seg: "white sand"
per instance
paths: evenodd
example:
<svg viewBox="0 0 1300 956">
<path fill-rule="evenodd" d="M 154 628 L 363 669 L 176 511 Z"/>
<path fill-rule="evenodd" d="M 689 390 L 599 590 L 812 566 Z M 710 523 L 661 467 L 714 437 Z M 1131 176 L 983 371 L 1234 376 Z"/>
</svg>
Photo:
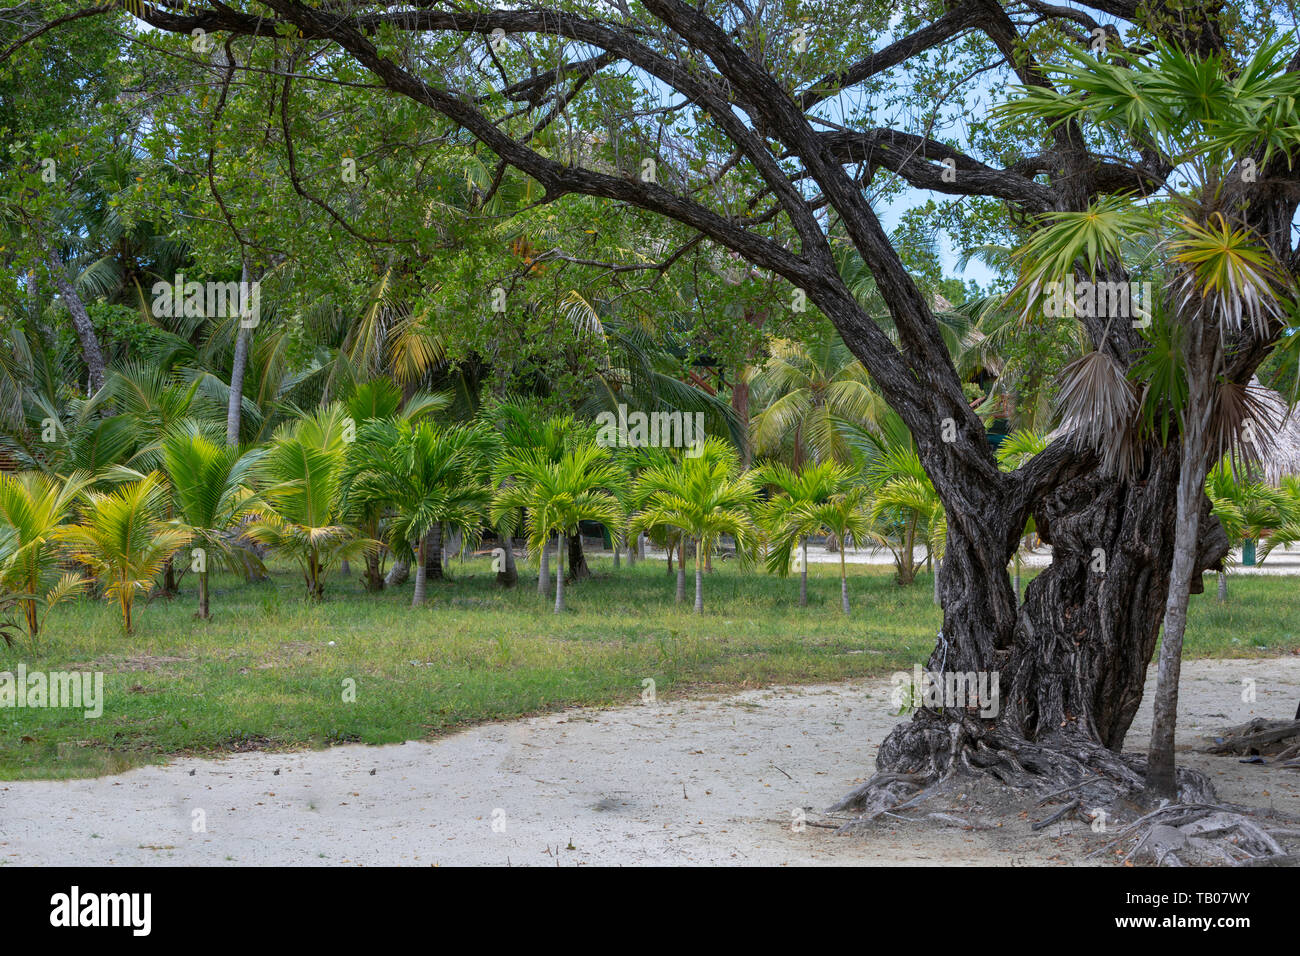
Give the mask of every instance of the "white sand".
<svg viewBox="0 0 1300 956">
<path fill-rule="evenodd" d="M 890 714 L 888 678 L 853 683 L 755 691 L 714 699 L 678 700 L 603 710 L 582 709 L 510 723 L 481 726 L 438 741 L 376 747 L 356 745 L 287 754 L 249 753 L 216 760 L 184 759 L 92 781 L 0 783 L 0 864 L 413 864 L 539 865 L 1065 863 L 1081 857 L 1075 824 L 1031 835 L 1028 820 L 981 832 L 899 823 L 864 837 L 844 838 L 814 826 L 792 833 L 792 809 L 811 808 L 810 820 L 871 771 L 877 746 L 898 719 Z M 1300 657 L 1278 659 L 1188 662 L 1184 670 L 1180 745 L 1201 747 L 1201 735 L 1255 716 L 1291 717 L 1300 694 Z M 1300 773 L 1187 752 L 1180 759 L 1212 774 L 1224 800 L 1279 805 L 1300 813 Z M 1150 722 L 1150 685 L 1128 746 L 1141 748 Z M 1257 681 L 1257 702 L 1241 701 L 1242 677 Z M 192 832 L 195 809 L 205 814 L 206 832 Z"/>
</svg>

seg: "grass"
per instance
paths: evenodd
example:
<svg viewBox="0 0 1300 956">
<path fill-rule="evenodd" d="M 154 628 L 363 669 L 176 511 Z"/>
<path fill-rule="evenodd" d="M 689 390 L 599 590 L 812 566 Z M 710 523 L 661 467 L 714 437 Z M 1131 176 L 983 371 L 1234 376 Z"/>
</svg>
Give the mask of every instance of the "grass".
<svg viewBox="0 0 1300 956">
<path fill-rule="evenodd" d="M 378 744 L 436 736 L 473 723 L 512 718 L 567 706 L 633 703 L 651 678 L 659 696 L 787 683 L 833 681 L 907 669 L 928 657 L 941 619 L 925 574 L 910 588 L 897 588 L 887 567 L 850 566 L 850 594 L 855 610 L 847 621 L 839 612 L 838 567 L 812 565 L 808 608 L 797 608 L 798 582 L 721 564 L 705 581 L 706 614 L 697 618 L 686 605 L 673 603 L 674 580 L 658 560 L 614 570 L 606 559 L 593 562 L 596 577 L 566 590 L 570 611 L 556 616 L 526 574 L 512 591 L 496 587 L 486 559 L 450 564 L 455 580 L 430 586 L 430 605 L 410 608 L 410 585 L 375 596 L 335 574 L 323 604 L 306 604 L 299 575 L 275 570 L 270 581 L 251 585 L 229 576 L 214 579 L 211 622 L 196 620 L 195 581 L 187 577 L 180 598 L 138 606 L 136 634 L 125 637 L 112 605 L 83 599 L 57 608 L 35 646 L 0 647 L 0 669 L 103 671 L 105 708 L 99 719 L 86 719 L 81 710 L 0 708 L 0 779 L 85 777 L 114 772 L 176 754 L 325 746 L 346 741 Z M 1300 651 L 1300 587 L 1292 578 L 1233 578 L 1229 605 L 1218 607 L 1208 577 L 1206 594 L 1193 597 L 1187 656 L 1257 656 Z"/>
</svg>

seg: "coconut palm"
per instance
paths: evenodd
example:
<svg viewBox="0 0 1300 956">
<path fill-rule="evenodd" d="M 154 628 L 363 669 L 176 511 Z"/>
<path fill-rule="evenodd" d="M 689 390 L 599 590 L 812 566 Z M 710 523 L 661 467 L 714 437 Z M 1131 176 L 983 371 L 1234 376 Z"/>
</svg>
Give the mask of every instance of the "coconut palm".
<svg viewBox="0 0 1300 956">
<path fill-rule="evenodd" d="M 187 531 L 164 519 L 168 491 L 161 475 L 152 472 L 138 481 L 130 482 L 107 494 L 90 491 L 85 492 L 87 504 L 80 523 L 58 527 L 54 536 L 66 545 L 72 558 L 90 567 L 101 583 L 105 600 L 117 600 L 126 634 L 131 634 L 133 627 L 132 609 L 137 592 L 150 590 L 167 560 L 190 539 Z"/>
<path fill-rule="evenodd" d="M 500 473 L 511 475 L 510 480 L 499 488 L 491 507 L 491 520 L 499 525 L 507 511 L 522 508 L 526 514 L 524 526 L 530 550 L 542 552 L 553 533 L 558 535 L 555 610 L 558 614 L 565 609 L 563 567 L 567 536 L 579 533 L 581 521 L 596 521 L 615 528 L 623 518 L 623 508 L 619 496 L 626 482 L 626 474 L 606 449 L 592 442 L 584 441 L 563 452 L 558 460 L 553 460 L 543 451 L 536 449 L 510 450 L 505 453 L 498 465 Z"/>
<path fill-rule="evenodd" d="M 33 472 L 0 476 L 0 589 L 12 591 L 23 615 L 29 636 L 35 639 L 45 616 L 37 611 L 42 606 L 46 609 L 83 589 L 85 584 L 79 574 L 59 571 L 60 548 L 55 535 L 59 527 L 72 515 L 76 501 L 91 479 L 87 473 L 75 472 L 63 479 Z"/>
<path fill-rule="evenodd" d="M 323 596 L 325 572 L 337 561 L 364 554 L 378 544 L 339 520 L 339 489 L 346 435 L 355 425 L 337 402 L 308 417 L 281 426 L 254 471 L 268 512 L 245 530 L 248 537 L 275 552 L 292 558 L 301 568 L 309 599 L 318 600 Z"/>
<path fill-rule="evenodd" d="M 398 555 L 407 555 L 415 542 L 415 581 L 412 606 L 424 604 L 427 592 L 426 553 L 432 529 L 439 526 L 456 529 L 466 536 L 475 536 L 487 514 L 492 495 L 489 482 L 489 463 L 492 457 L 493 435 L 484 425 L 440 427 L 429 421 L 417 422 L 372 419 L 360 428 L 358 443 L 370 448 L 386 448 L 385 452 L 365 466 L 353 479 L 353 494 L 360 503 L 385 502 L 397 512 L 388 525 L 388 545 Z"/>
<path fill-rule="evenodd" d="M 641 508 L 631 523 L 634 532 L 664 526 L 676 529 L 695 544 L 695 613 L 703 611 L 703 571 L 705 554 L 710 552 L 724 533 L 735 538 L 738 555 L 746 555 L 756 542 L 756 530 L 751 513 L 757 490 L 749 477 L 740 475 L 738 457 L 733 447 L 717 439 L 706 439 L 695 457 L 683 455 L 670 464 L 653 466 L 643 471 L 637 479 L 637 496 Z M 682 574 L 679 570 L 679 595 Z"/>
<path fill-rule="evenodd" d="M 246 518 L 263 510 L 260 501 L 252 490 L 253 470 L 262 454 L 260 449 L 246 450 L 212 439 L 193 421 L 169 432 L 161 442 L 163 464 L 170 481 L 171 493 L 178 524 L 188 533 L 191 552 L 191 566 L 198 578 L 198 618 L 210 618 L 210 597 L 209 582 L 210 564 L 233 564 L 236 551 L 245 552 L 240 561 L 247 560 L 247 549 L 237 548 L 230 532 Z"/>
<path fill-rule="evenodd" d="M 769 358 L 746 373 L 759 409 L 751 422 L 755 455 L 786 458 L 797 470 L 806 460 L 850 462 L 853 448 L 844 425 L 849 424 L 874 428 L 888 409 L 859 360 L 850 351 L 833 329 L 819 330 L 807 343 L 779 339 L 771 342 Z"/>
</svg>

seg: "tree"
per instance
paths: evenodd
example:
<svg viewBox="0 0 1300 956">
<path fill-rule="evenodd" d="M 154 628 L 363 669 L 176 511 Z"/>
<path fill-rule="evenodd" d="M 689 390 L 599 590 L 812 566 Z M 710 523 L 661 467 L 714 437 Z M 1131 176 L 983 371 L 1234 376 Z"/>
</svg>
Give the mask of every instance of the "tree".
<svg viewBox="0 0 1300 956">
<path fill-rule="evenodd" d="M 1243 344 L 1270 341 L 1279 331 L 1281 315 L 1295 306 L 1286 268 L 1266 245 L 1267 232 L 1243 209 L 1240 190 L 1253 182 L 1257 154 L 1264 164 L 1296 147 L 1296 135 L 1278 127 L 1279 103 L 1300 93 L 1300 77 L 1290 70 L 1285 42 L 1269 40 L 1259 47 L 1235 76 L 1229 75 L 1222 57 L 1190 54 L 1164 41 L 1143 53 L 1127 53 L 1115 64 L 1076 51 L 1061 70 L 1062 90 L 1028 89 L 1003 112 L 1053 122 L 1087 124 L 1106 134 L 1145 135 L 1161 161 L 1179 169 L 1182 182 L 1145 201 L 1121 196 L 1094 201 L 1085 212 L 1058 212 L 1024 245 L 1024 285 L 1031 295 L 1082 272 L 1093 300 L 1084 310 L 1097 321 L 1130 318 L 1130 309 L 1096 308 L 1096 294 L 1113 288 L 1107 275 L 1124 261 L 1125 242 L 1142 232 L 1164 240 L 1167 251 L 1158 265 L 1165 293 L 1129 324 L 1148 332 L 1148 343 L 1133 366 L 1105 348 L 1089 352 L 1068 367 L 1060 398 L 1076 444 L 1095 450 L 1109 470 L 1131 476 L 1138 473 L 1148 446 L 1177 430 L 1179 460 L 1173 557 L 1166 599 L 1153 727 L 1145 780 L 1153 795 L 1177 796 L 1174 749 L 1180 663 L 1189 596 L 1201 568 L 1200 547 L 1207 470 L 1226 454 L 1257 460 L 1269 433 L 1277 428 L 1261 398 L 1231 373 Z"/>
<path fill-rule="evenodd" d="M 754 471 L 753 480 L 760 485 L 772 485 L 780 489 L 780 494 L 769 500 L 763 509 L 761 521 L 766 527 L 769 535 L 768 570 L 784 575 L 788 572 L 792 553 L 796 542 L 802 548 L 800 606 L 806 605 L 807 560 L 806 541 L 810 535 L 825 533 L 835 535 L 840 542 L 841 610 L 847 615 L 850 610 L 848 594 L 845 550 L 850 540 L 856 544 L 874 537 L 874 525 L 870 513 L 870 492 L 859 483 L 853 469 L 832 462 L 807 465 L 796 475 L 782 465 L 762 466 Z"/>
<path fill-rule="evenodd" d="M 695 613 L 703 612 L 703 570 L 705 554 L 711 552 L 723 533 L 731 535 L 736 543 L 738 555 L 744 556 L 755 544 L 756 530 L 750 513 L 757 492 L 749 477 L 740 475 L 738 455 L 731 446 L 717 439 L 708 439 L 694 456 L 683 455 L 671 465 L 651 466 L 638 475 L 637 483 L 640 512 L 632 520 L 632 529 L 637 531 L 666 526 L 677 529 L 695 544 Z"/>
<path fill-rule="evenodd" d="M 493 441 L 483 425 L 442 428 L 427 420 L 416 423 L 373 419 L 363 425 L 357 439 L 369 447 L 387 449 L 383 455 L 369 462 L 355 480 L 355 495 L 363 501 L 389 503 L 397 513 L 388 526 L 389 548 L 400 554 L 408 553 L 415 542 L 416 576 L 411 606 L 421 606 L 426 600 L 425 552 L 432 529 L 439 527 L 454 528 L 469 536 L 475 536 L 485 517 L 492 496 L 488 480 Z"/>
<path fill-rule="evenodd" d="M 58 565 L 62 553 L 54 534 L 72 514 L 78 498 L 89 483 L 89 474 L 75 471 L 63 479 L 32 472 L 15 475 L 0 475 L 0 588 L 13 592 L 23 615 L 30 639 L 37 638 L 43 618 L 37 606 L 47 609 L 84 588 L 84 582 L 77 572 L 60 572 Z"/>
<path fill-rule="evenodd" d="M 232 541 L 231 531 L 246 518 L 261 513 L 260 501 L 252 490 L 253 472 L 262 453 L 258 450 L 225 445 L 211 439 L 193 422 L 171 431 L 162 441 L 162 462 L 170 482 L 171 499 L 174 504 L 179 525 L 189 536 L 191 564 L 198 578 L 198 617 L 205 620 L 210 618 L 209 567 L 229 562 L 238 546 Z"/>
<path fill-rule="evenodd" d="M 555 613 L 565 610 L 563 560 L 567 537 L 578 533 L 581 521 L 598 521 L 615 528 L 622 519 L 623 511 L 618 495 L 626 479 L 625 473 L 612 459 L 610 451 L 591 442 L 583 442 L 562 453 L 555 461 L 537 448 L 508 452 L 498 467 L 513 479 L 498 490 L 491 507 L 491 519 L 499 525 L 505 513 L 513 509 L 525 509 L 525 529 L 531 551 L 542 552 L 553 533 L 559 536 L 556 573 Z"/>
<path fill-rule="evenodd" d="M 269 549 L 292 558 L 301 568 L 309 600 L 322 599 L 326 571 L 339 560 L 363 554 L 377 545 L 339 521 L 339 487 L 343 461 L 343 432 L 349 422 L 340 404 L 326 407 L 315 415 L 281 426 L 255 469 L 260 496 L 269 509 L 264 518 L 247 527 L 245 535 Z"/>
<path fill-rule="evenodd" d="M 1206 479 L 1206 493 L 1212 504 L 1212 513 L 1220 522 L 1229 540 L 1235 544 L 1243 542 L 1254 542 L 1271 530 L 1282 526 L 1287 503 L 1287 495 L 1281 490 L 1272 488 L 1259 481 L 1252 480 L 1245 474 L 1238 474 L 1231 459 L 1225 459 L 1211 469 Z M 1218 571 L 1218 603 L 1226 603 L 1228 596 L 1227 572 L 1225 568 Z M 1262 551 L 1261 564 L 1271 548 L 1267 543 Z"/>
<path fill-rule="evenodd" d="M 806 462 L 851 461 L 851 443 L 844 427 L 848 423 L 871 429 L 887 409 L 865 370 L 832 329 L 822 329 L 807 344 L 783 339 L 772 343 L 770 358 L 750 370 L 747 379 L 759 408 L 752 420 L 753 448 L 758 456 L 786 455 L 796 471 Z"/>
<path fill-rule="evenodd" d="M 154 584 L 166 560 L 190 539 L 184 529 L 163 520 L 167 489 L 160 475 L 152 473 L 111 493 L 86 492 L 87 507 L 80 523 L 63 526 L 55 530 L 55 538 L 66 546 L 72 558 L 87 565 L 99 579 L 106 600 L 116 600 L 121 613 L 124 631 L 129 635 L 133 629 L 133 604 L 137 592 L 147 592 Z"/>
<path fill-rule="evenodd" d="M 947 197 L 974 197 L 971 214 L 946 213 L 983 234 L 1039 231 L 1048 212 L 1081 213 L 1112 195 L 1157 192 L 1175 180 L 1180 165 L 1152 150 L 1146 129 L 1088 138 L 1076 119 L 984 125 L 966 143 L 940 142 L 930 133 L 956 105 L 968 111 L 1008 79 L 1051 94 L 1062 82 L 1052 63 L 1101 34 L 1113 49 L 1147 50 L 1157 38 L 1231 78 L 1272 22 L 1270 9 L 1240 0 L 1223 17 L 1220 6 L 1195 2 L 1173 14 L 1148 4 L 1040 5 L 1024 20 L 1016 3 L 969 0 L 899 18 L 896 4 L 749 7 L 650 0 L 624 10 L 577 0 L 518 9 L 478 2 L 453 8 L 321 10 L 295 0 L 269 0 L 255 13 L 200 2 L 182 14 L 143 7 L 140 18 L 160 31 L 184 35 L 201 28 L 259 50 L 279 49 L 284 33 L 332 47 L 338 54 L 298 65 L 338 90 L 336 70 L 345 70 L 349 95 L 365 98 L 346 71 L 359 66 L 390 94 L 454 124 L 527 182 L 539 216 L 594 198 L 666 224 L 664 246 L 613 252 L 594 269 L 669 270 L 687 243 L 778 276 L 832 323 L 915 438 L 922 463 L 948 514 L 942 634 L 929 663 L 936 669 L 999 673 L 1005 705 L 995 721 L 975 722 L 956 710 L 921 708 L 886 739 L 877 758 L 881 776 L 846 798 L 845 807 L 897 800 L 979 754 L 978 766 L 1008 782 L 1059 788 L 1102 768 L 1087 796 L 1141 783 L 1142 774 L 1117 756 L 1137 708 L 1171 579 L 1182 446 L 1148 444 L 1137 477 L 1117 475 L 1092 450 L 1061 439 L 1012 474 L 1000 471 L 980 420 L 969 406 L 933 309 L 871 206 L 876 182 L 890 195 L 903 183 Z M 1270 152 L 1243 143 L 1233 170 L 1258 172 L 1253 185 L 1236 175 L 1224 181 L 1229 206 L 1279 263 L 1293 263 L 1290 230 L 1300 172 L 1286 149 Z M 1037 521 L 1054 558 L 1018 602 L 1005 571 L 1029 516 L 1051 507 L 1052 522 Z M 837 268 L 832 241 L 849 243 L 870 272 L 897 336 L 897 345 L 848 290 Z M 1127 370 L 1143 356 L 1143 336 L 1130 325 L 1078 315 L 1093 345 Z M 1223 381 L 1243 385 L 1269 350 L 1269 334 L 1250 329 L 1222 368 Z M 1227 542 L 1215 521 L 1197 534 L 1189 579 L 1217 561 Z M 1258 125 L 1284 141 L 1293 134 L 1295 100 L 1283 95 Z M 515 39 L 490 58 L 482 46 L 496 29 Z M 832 99 L 847 112 L 834 127 L 820 114 Z M 1090 569 L 1097 548 L 1108 555 L 1105 578 Z M 1110 265 L 1113 281 L 1128 281 L 1128 265 Z M 1072 647 L 1073 667 L 1059 666 L 1063 646 Z M 543 49 L 553 66 L 539 73 L 536 55 Z M 872 49 L 879 32 L 891 41 Z"/>
</svg>

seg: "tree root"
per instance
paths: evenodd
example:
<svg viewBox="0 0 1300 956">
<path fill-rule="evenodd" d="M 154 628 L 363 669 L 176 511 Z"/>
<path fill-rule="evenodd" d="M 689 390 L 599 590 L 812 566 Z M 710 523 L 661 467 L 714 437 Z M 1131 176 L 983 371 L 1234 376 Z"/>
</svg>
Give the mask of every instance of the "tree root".
<svg viewBox="0 0 1300 956">
<path fill-rule="evenodd" d="M 1186 768 L 1178 770 L 1178 801 L 1156 804 L 1145 787 L 1145 757 L 1116 753 L 1078 732 L 1066 732 L 1046 740 L 1033 742 L 1014 737 L 998 727 L 965 715 L 941 715 L 920 711 L 912 722 L 898 726 L 881 747 L 878 773 L 843 798 L 827 812 L 858 814 L 839 827 L 838 834 L 869 830 L 877 818 L 912 819 L 903 815 L 941 794 L 958 789 L 967 790 L 981 781 L 1005 790 L 1029 811 L 1060 801 L 1063 805 L 1030 825 L 1036 833 L 1056 824 L 1086 824 L 1095 832 L 1114 836 L 1089 856 L 1111 851 L 1122 859 L 1162 865 L 1237 865 L 1292 856 L 1279 839 L 1293 839 L 1300 831 L 1265 827 L 1263 819 L 1292 821 L 1281 813 L 1217 803 L 1213 787 L 1205 775 Z M 964 817 L 927 809 L 921 818 L 947 825 L 963 822 Z"/>
</svg>

